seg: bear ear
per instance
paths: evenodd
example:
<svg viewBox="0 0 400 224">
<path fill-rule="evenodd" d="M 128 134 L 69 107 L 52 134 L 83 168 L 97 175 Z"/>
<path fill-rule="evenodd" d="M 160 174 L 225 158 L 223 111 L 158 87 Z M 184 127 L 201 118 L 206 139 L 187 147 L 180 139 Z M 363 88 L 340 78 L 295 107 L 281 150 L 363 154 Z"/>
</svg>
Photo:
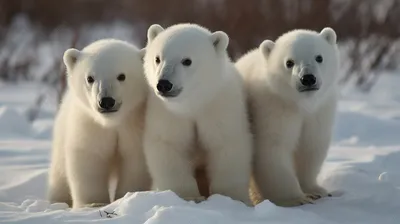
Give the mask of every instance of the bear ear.
<svg viewBox="0 0 400 224">
<path fill-rule="evenodd" d="M 337 36 L 335 32 L 332 28 L 328 27 L 324 28 L 320 33 L 320 36 L 326 40 L 332 45 L 335 45 L 337 40 Z"/>
<path fill-rule="evenodd" d="M 273 41 L 269 40 L 264 40 L 260 45 L 259 47 L 263 56 L 267 59 L 269 56 L 275 45 L 275 43 Z"/>
<path fill-rule="evenodd" d="M 63 57 L 64 64 L 65 64 L 68 70 L 71 70 L 73 68 L 81 54 L 82 53 L 78 50 L 74 48 L 70 48 L 65 51 Z"/>
<path fill-rule="evenodd" d="M 142 61 L 144 60 L 144 57 L 146 52 L 146 48 L 143 48 L 139 50 L 139 56 Z"/>
<path fill-rule="evenodd" d="M 225 52 L 227 49 L 229 42 L 229 38 L 227 34 L 225 32 L 221 31 L 217 31 L 211 34 L 211 40 L 213 45 L 217 52 Z"/>
<path fill-rule="evenodd" d="M 156 37 L 157 37 L 159 33 L 161 33 L 164 29 L 163 27 L 157 24 L 154 24 L 150 26 L 147 32 L 148 43 L 151 43 L 155 38 Z"/>
</svg>

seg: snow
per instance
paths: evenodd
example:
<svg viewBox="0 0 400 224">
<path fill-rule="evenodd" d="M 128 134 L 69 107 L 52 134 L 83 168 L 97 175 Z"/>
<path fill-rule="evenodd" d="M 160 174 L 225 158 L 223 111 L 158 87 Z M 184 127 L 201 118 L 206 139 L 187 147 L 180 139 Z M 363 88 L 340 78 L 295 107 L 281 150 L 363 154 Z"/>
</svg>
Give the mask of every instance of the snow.
<svg viewBox="0 0 400 224">
<path fill-rule="evenodd" d="M 62 203 L 51 204 L 45 199 L 47 175 L 51 142 L 51 130 L 56 108 L 54 90 L 35 83 L 9 84 L 0 84 L 0 223 L 25 223 L 34 224 L 67 222 L 82 223 L 95 223 L 99 222 L 139 224 L 178 224 L 182 223 L 201 224 L 205 223 L 234 224 L 250 224 L 257 223 L 283 224 L 287 223 L 308 224 L 322 223 L 327 224 L 348 223 L 377 224 L 399 224 L 400 216 L 400 94 L 398 87 L 400 76 L 383 74 L 369 94 L 359 93 L 352 88 L 343 88 L 341 101 L 339 105 L 332 146 L 319 178 L 320 183 L 334 193 L 334 197 L 317 200 L 316 204 L 290 208 L 277 207 L 267 200 L 253 208 L 248 207 L 243 204 L 220 195 L 215 195 L 202 203 L 186 202 L 170 191 L 160 192 L 146 192 L 128 193 L 121 199 L 101 208 L 89 208 L 72 210 Z M 27 112 L 32 109 L 41 93 L 46 93 L 38 118 L 31 124 L 26 117 Z"/>
</svg>

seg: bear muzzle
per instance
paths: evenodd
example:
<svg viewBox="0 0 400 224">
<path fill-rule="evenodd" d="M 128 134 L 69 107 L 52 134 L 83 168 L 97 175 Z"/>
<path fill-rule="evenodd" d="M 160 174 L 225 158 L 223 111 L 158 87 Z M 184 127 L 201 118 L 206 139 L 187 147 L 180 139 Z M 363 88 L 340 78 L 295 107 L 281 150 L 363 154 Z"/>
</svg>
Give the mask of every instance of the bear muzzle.
<svg viewBox="0 0 400 224">
<path fill-rule="evenodd" d="M 300 77 L 298 82 L 297 83 L 297 90 L 300 92 L 309 92 L 316 91 L 320 89 L 320 86 L 318 80 L 316 76 L 312 74 L 305 74 Z"/>
<path fill-rule="evenodd" d="M 165 79 L 160 79 L 156 87 L 159 94 L 160 95 L 164 97 L 175 97 L 179 95 L 181 93 L 182 89 L 183 88 L 174 88 L 175 86 L 169 80 Z"/>
<path fill-rule="evenodd" d="M 101 113 L 111 113 L 116 112 L 119 110 L 120 106 L 120 104 L 117 104 L 114 98 L 110 97 L 102 97 L 98 103 L 98 111 Z"/>
</svg>

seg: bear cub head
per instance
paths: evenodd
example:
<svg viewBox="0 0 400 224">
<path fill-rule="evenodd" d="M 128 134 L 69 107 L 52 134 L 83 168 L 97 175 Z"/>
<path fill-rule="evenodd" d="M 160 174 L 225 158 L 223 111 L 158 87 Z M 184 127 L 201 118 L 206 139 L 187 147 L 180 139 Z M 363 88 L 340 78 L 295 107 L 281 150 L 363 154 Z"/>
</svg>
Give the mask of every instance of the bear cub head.
<svg viewBox="0 0 400 224">
<path fill-rule="evenodd" d="M 339 63 L 336 40 L 337 38 L 335 31 L 330 28 L 324 28 L 320 33 L 308 30 L 294 30 L 284 34 L 274 42 L 270 40 L 263 41 L 259 47 L 266 62 L 268 77 L 268 83 L 271 89 L 285 98 L 294 100 L 302 104 L 308 104 L 307 107 L 318 104 L 319 101 L 335 89 Z"/>
<path fill-rule="evenodd" d="M 198 25 L 192 24 L 180 24 L 174 25 L 165 29 L 158 24 L 154 24 L 149 28 L 147 33 L 148 41 L 146 48 L 146 54 L 144 58 L 144 67 L 148 83 L 156 95 L 166 104 L 167 108 L 179 112 L 183 112 L 189 110 L 193 111 L 211 98 L 220 87 L 223 80 L 226 67 L 227 55 L 226 51 L 229 41 L 228 35 L 221 31 L 212 32 Z"/>
<path fill-rule="evenodd" d="M 146 86 L 142 63 L 142 59 L 144 55 L 144 49 L 140 50 L 128 43 L 123 41 L 111 39 L 103 39 L 92 43 L 86 47 L 81 51 L 73 48 L 66 50 L 63 57 L 64 62 L 67 68 L 69 90 L 79 103 L 76 105 L 83 107 L 85 111 L 97 121 L 103 125 L 115 125 L 122 121 L 124 117 L 130 113 L 134 107 L 143 102 L 146 96 Z"/>
</svg>

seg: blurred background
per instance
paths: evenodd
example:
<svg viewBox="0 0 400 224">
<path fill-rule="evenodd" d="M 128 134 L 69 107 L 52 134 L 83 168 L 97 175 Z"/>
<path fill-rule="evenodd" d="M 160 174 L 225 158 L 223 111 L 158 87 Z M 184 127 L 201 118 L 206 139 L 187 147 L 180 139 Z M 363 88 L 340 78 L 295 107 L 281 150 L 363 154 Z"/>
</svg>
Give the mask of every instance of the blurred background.
<svg viewBox="0 0 400 224">
<path fill-rule="evenodd" d="M 141 47 L 145 46 L 147 28 L 154 23 L 158 23 L 165 27 L 182 22 L 192 22 L 205 26 L 212 31 L 223 30 L 230 36 L 229 54 L 234 60 L 247 51 L 257 46 L 265 39 L 274 39 L 286 31 L 297 28 L 305 28 L 318 31 L 327 26 L 334 28 L 338 34 L 341 56 L 341 84 L 350 83 L 365 92 L 370 91 L 379 76 L 386 73 L 400 73 L 400 0 L 233 0 L 67 0 L 63 1 L 51 0 L 0 0 L 0 82 L 34 81 L 44 83 L 55 88 L 60 95 L 65 88 L 64 69 L 62 61 L 63 52 L 68 48 L 73 47 L 80 49 L 91 42 L 98 39 L 112 37 L 130 41 Z"/>
</svg>

